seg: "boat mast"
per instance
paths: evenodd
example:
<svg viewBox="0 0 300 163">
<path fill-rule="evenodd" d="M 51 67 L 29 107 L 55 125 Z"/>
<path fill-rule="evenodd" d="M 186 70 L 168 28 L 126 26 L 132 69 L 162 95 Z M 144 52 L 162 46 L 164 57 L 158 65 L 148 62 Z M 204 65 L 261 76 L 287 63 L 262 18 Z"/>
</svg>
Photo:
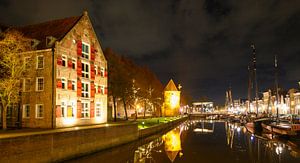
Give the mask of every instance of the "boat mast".
<svg viewBox="0 0 300 163">
<path fill-rule="evenodd" d="M 258 116 L 258 87 L 257 80 L 256 65 L 256 50 L 254 44 L 251 45 L 253 56 L 253 75 L 255 87 L 255 94 L 256 108 L 256 112 Z"/>
<path fill-rule="evenodd" d="M 277 105 L 276 106 L 276 114 L 278 120 L 279 117 L 279 112 L 278 108 L 279 102 L 279 98 L 278 83 L 278 68 L 277 57 L 275 54 L 275 61 L 274 65 L 275 71 L 275 82 L 276 96 Z"/>
<path fill-rule="evenodd" d="M 252 74 L 252 71 L 250 67 L 250 63 L 248 66 L 248 79 L 249 77 L 248 82 L 248 100 L 249 104 L 248 102 L 248 107 L 249 111 L 248 109 L 249 113 L 251 110 L 250 111 L 251 98 L 251 94 L 252 82 L 251 78 Z"/>
</svg>

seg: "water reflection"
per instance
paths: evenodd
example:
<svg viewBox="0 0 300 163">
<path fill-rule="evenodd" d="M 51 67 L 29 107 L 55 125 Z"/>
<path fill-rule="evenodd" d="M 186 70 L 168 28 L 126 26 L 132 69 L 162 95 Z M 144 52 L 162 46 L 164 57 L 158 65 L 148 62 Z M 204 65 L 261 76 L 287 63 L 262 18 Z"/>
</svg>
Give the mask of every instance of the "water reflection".
<svg viewBox="0 0 300 163">
<path fill-rule="evenodd" d="M 177 128 L 174 129 L 166 134 L 162 136 L 162 138 L 164 142 L 164 148 L 167 155 L 169 159 L 173 162 L 175 159 L 178 153 L 178 152 L 182 150 L 181 147 L 180 130 Z M 181 152 L 180 156 L 182 156 L 184 154 Z"/>
<path fill-rule="evenodd" d="M 286 162 L 291 163 L 296 162 L 300 162 L 298 142 L 290 140 L 282 140 L 273 135 L 269 136 L 263 135 L 254 135 L 246 131 L 246 128 L 238 123 L 233 123 L 208 120 L 191 120 L 183 123 L 172 130 L 150 141 L 145 141 L 143 140 L 120 147 L 112 149 L 108 152 L 100 152 L 93 155 L 78 159 L 75 161 L 82 162 L 86 161 L 95 162 L 102 160 L 110 160 L 116 158 L 118 159 L 112 162 L 132 162 L 136 163 L 141 162 L 225 162 L 261 162 L 265 163 L 272 162 Z"/>
</svg>

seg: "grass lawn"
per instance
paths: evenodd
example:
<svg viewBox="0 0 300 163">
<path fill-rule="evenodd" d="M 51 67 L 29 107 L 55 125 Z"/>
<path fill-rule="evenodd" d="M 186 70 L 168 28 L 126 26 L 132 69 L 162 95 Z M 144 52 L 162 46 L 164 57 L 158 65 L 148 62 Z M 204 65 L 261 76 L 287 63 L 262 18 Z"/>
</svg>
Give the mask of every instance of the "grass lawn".
<svg viewBox="0 0 300 163">
<path fill-rule="evenodd" d="M 138 122 L 138 128 L 141 129 L 147 128 L 152 126 L 164 123 L 169 123 L 167 122 L 171 121 L 181 118 L 179 117 L 157 117 L 153 118 L 139 119 L 135 120 Z"/>
</svg>

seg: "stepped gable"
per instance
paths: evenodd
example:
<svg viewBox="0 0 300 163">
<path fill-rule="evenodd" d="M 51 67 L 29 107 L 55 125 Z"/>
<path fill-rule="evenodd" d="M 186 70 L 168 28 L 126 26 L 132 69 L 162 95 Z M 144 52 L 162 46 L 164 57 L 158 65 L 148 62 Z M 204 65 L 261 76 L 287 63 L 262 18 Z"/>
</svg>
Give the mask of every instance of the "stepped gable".
<svg viewBox="0 0 300 163">
<path fill-rule="evenodd" d="M 61 19 L 53 20 L 41 23 L 30 25 L 18 27 L 15 27 L 9 28 L 19 31 L 24 34 L 25 37 L 31 38 L 40 41 L 39 46 L 38 44 L 37 49 L 43 49 L 50 48 L 46 46 L 46 37 L 50 36 L 54 37 L 58 40 L 61 40 L 76 24 L 80 19 L 83 16 L 75 16 L 77 17 L 72 17 Z"/>
<path fill-rule="evenodd" d="M 164 90 L 165 91 L 178 91 L 178 90 L 175 84 L 172 79 L 168 82 L 168 83 Z"/>
</svg>

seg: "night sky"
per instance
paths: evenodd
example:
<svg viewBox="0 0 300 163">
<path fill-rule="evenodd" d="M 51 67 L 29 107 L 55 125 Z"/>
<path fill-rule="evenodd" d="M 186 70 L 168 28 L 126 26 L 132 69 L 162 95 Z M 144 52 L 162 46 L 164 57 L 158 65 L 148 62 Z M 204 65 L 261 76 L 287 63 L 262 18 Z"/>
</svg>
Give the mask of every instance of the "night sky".
<svg viewBox="0 0 300 163">
<path fill-rule="evenodd" d="M 88 10 L 95 29 L 103 48 L 110 47 L 120 54 L 128 56 L 140 65 L 146 65 L 157 74 L 162 83 L 166 84 L 169 79 L 173 78 L 175 82 L 179 82 L 196 100 L 201 96 L 206 96 L 220 104 L 224 104 L 226 90 L 231 86 L 234 98 L 247 98 L 247 83 L 248 79 L 247 68 L 252 52 L 250 45 L 254 41 L 257 51 L 257 67 L 259 92 L 274 86 L 274 72 L 273 67 L 275 54 L 278 55 L 280 69 L 279 82 L 285 89 L 298 88 L 297 82 L 300 75 L 300 0 L 294 0 L 109 0 L 99 0 L 95 1 L 83 0 L 54 0 L 50 1 L 42 0 L 37 1 L 31 0 L 22 1 L 18 0 L 0 0 L 0 23 L 8 25 L 23 25 L 36 23 L 54 19 L 81 15 L 84 10 Z"/>
</svg>

